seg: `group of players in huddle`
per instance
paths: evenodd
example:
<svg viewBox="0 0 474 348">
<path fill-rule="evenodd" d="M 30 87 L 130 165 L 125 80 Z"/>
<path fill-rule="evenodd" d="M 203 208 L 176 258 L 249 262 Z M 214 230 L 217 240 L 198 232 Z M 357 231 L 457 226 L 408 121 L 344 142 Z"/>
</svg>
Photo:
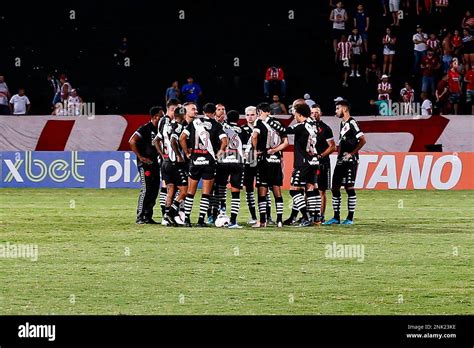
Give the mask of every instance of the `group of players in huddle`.
<svg viewBox="0 0 474 348">
<path fill-rule="evenodd" d="M 203 116 L 199 118 L 197 105 L 193 103 L 180 104 L 178 100 L 172 99 L 167 102 L 166 112 L 159 107 L 151 108 L 151 121 L 140 127 L 130 138 L 130 146 L 137 156 L 137 164 L 142 185 L 137 208 L 137 224 L 157 224 L 153 219 L 153 209 L 159 192 L 164 225 L 192 227 L 191 218 L 195 195 L 200 181 L 202 191 L 199 207 L 199 216 L 196 227 L 206 227 L 214 223 L 218 217 L 226 212 L 227 187 L 230 182 L 231 200 L 229 228 L 242 228 L 237 221 L 240 209 L 240 191 L 245 188 L 247 205 L 252 219 L 246 223 L 254 227 L 294 225 L 305 227 L 317 224 L 340 224 L 341 196 L 340 188 L 344 186 L 348 195 L 348 216 L 341 224 L 353 224 L 356 204 L 356 194 L 354 187 L 359 158 L 358 152 L 366 143 L 364 135 L 355 119 L 350 116 L 350 104 L 345 100 L 339 100 L 336 104 L 336 114 L 341 120 L 337 161 L 331 183 L 331 168 L 329 155 L 337 150 L 331 128 L 321 120 L 321 109 L 317 104 L 310 108 L 303 99 L 295 100 L 290 110 L 297 123 L 286 127 L 271 115 L 271 108 L 267 102 L 245 108 L 246 125 L 239 125 L 240 113 L 234 110 L 227 112 L 223 104 L 205 104 L 202 109 Z M 281 188 L 283 184 L 283 150 L 289 146 L 288 136 L 294 136 L 294 159 L 290 193 L 293 201 L 291 216 L 283 222 L 284 203 Z M 334 218 L 327 221 L 324 217 L 326 202 L 326 190 L 331 189 Z M 271 217 L 271 192 L 274 197 L 277 215 L 275 223 Z M 254 193 L 256 185 L 257 190 L 258 218 Z M 298 221 L 298 212 L 303 216 Z"/>
</svg>

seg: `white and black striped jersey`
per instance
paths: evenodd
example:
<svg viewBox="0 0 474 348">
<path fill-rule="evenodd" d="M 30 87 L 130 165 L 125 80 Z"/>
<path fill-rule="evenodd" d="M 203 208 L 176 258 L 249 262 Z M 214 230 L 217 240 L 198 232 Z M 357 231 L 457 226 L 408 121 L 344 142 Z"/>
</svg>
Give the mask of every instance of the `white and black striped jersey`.
<svg viewBox="0 0 474 348">
<path fill-rule="evenodd" d="M 360 128 L 358 122 L 354 118 L 350 117 L 347 121 L 342 120 L 340 127 L 339 148 L 338 155 L 338 159 L 342 159 L 344 156 L 344 154 L 352 152 L 357 146 L 359 142 L 359 138 L 363 136 L 364 134 Z M 360 158 L 359 157 L 358 152 L 352 156 L 356 159 Z"/>
<path fill-rule="evenodd" d="M 248 137 L 240 126 L 236 123 L 223 123 L 222 125 L 223 129 L 227 136 L 228 140 L 228 145 L 224 155 L 219 163 L 226 164 L 244 164 L 244 142 Z"/>
<path fill-rule="evenodd" d="M 216 155 L 220 148 L 221 140 L 227 136 L 222 127 L 222 125 L 215 120 L 207 117 L 203 117 L 201 118 L 195 118 L 191 123 L 187 125 L 183 131 L 188 137 L 188 142 L 191 153 L 191 159 L 194 163 L 199 157 L 204 157 L 207 161 L 214 162 L 216 159 Z"/>
<path fill-rule="evenodd" d="M 304 122 L 295 124 L 287 128 L 286 129 L 286 134 L 291 134 L 295 135 L 294 140 L 294 166 L 295 168 L 319 164 L 317 156 L 317 123 L 311 120 L 308 120 Z"/>
<path fill-rule="evenodd" d="M 286 137 L 285 131 L 285 127 L 283 127 L 279 121 L 270 116 L 264 120 L 258 119 L 254 128 L 253 132 L 259 134 L 257 145 L 257 151 L 261 152 L 263 157 L 267 158 L 267 159 L 271 157 L 277 159 L 281 159 L 283 153 L 278 152 L 273 155 L 267 154 L 267 151 L 278 146 L 282 143 L 282 138 Z"/>
</svg>

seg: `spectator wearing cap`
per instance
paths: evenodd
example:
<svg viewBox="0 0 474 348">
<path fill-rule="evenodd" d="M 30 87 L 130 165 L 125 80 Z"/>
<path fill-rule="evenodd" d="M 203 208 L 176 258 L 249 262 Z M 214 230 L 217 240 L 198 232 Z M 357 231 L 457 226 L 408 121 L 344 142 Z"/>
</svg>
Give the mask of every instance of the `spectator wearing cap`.
<svg viewBox="0 0 474 348">
<path fill-rule="evenodd" d="M 317 103 L 313 100 L 311 98 L 310 94 L 306 93 L 303 98 L 304 98 L 306 104 L 311 108 Z"/>
<path fill-rule="evenodd" d="M 4 75 L 0 75 L 0 115 L 10 115 L 10 111 L 9 102 L 11 96 L 10 95 L 9 89 L 5 81 Z"/>
<path fill-rule="evenodd" d="M 422 27 L 418 25 L 416 30 L 417 32 L 413 35 L 414 51 L 414 60 L 413 75 L 416 75 L 420 70 L 420 65 L 422 60 L 426 55 L 427 49 L 428 47 L 426 43 L 428 39 L 428 35 L 424 33 Z"/>
<path fill-rule="evenodd" d="M 184 85 L 181 90 L 185 102 L 192 102 L 198 105 L 198 101 L 200 96 L 202 96 L 202 90 L 199 84 L 195 83 L 193 77 L 189 77 L 187 80 L 187 84 Z"/>
<path fill-rule="evenodd" d="M 434 51 L 430 48 L 427 52 L 427 55 L 423 58 L 421 62 L 422 76 L 422 92 L 429 92 L 434 94 L 435 90 L 435 77 L 437 72 L 441 65 L 438 58 L 434 55 Z"/>
<path fill-rule="evenodd" d="M 273 103 L 270 104 L 271 112 L 272 115 L 286 115 L 288 114 L 287 110 L 285 106 L 280 100 L 278 95 L 273 95 Z"/>
<path fill-rule="evenodd" d="M 377 88 L 378 94 L 378 100 L 382 100 L 382 97 L 385 96 L 387 100 L 391 100 L 390 95 L 392 92 L 392 87 L 389 81 L 389 77 L 387 75 L 383 75 L 381 78 L 381 82 L 379 83 Z"/>
</svg>

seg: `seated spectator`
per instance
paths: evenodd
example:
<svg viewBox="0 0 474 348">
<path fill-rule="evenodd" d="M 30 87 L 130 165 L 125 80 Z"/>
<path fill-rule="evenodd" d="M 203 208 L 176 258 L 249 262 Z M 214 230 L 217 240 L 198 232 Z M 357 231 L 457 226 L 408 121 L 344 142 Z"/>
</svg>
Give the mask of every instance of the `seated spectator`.
<svg viewBox="0 0 474 348">
<path fill-rule="evenodd" d="M 474 86 L 474 66 L 471 66 L 471 68 L 467 73 L 464 80 L 466 84 L 466 103 L 471 105 L 471 115 L 474 115 Z"/>
<path fill-rule="evenodd" d="M 435 77 L 437 72 L 441 65 L 438 59 L 434 54 L 433 50 L 430 48 L 427 53 L 427 55 L 423 58 L 421 63 L 422 75 L 422 92 L 427 92 L 429 91 L 434 94 L 435 88 Z"/>
<path fill-rule="evenodd" d="M 403 113 L 407 115 L 412 113 L 414 100 L 415 92 L 413 88 L 409 82 L 405 82 L 405 86 L 401 89 L 400 94 L 402 100 L 403 106 Z"/>
<path fill-rule="evenodd" d="M 464 35 L 462 40 L 463 44 L 463 53 L 464 61 L 466 64 L 466 70 L 470 70 L 471 68 L 474 63 L 474 38 L 473 36 L 468 29 L 463 29 L 463 35 Z"/>
<path fill-rule="evenodd" d="M 274 103 L 270 104 L 271 112 L 272 115 L 288 115 L 288 113 L 286 108 L 284 104 L 282 103 L 281 102 L 278 95 L 273 95 L 273 102 Z"/>
<path fill-rule="evenodd" d="M 352 47 L 351 43 L 347 41 L 347 37 L 345 35 L 341 35 L 341 41 L 337 45 L 337 51 L 336 55 L 338 63 L 338 65 L 342 72 L 342 79 L 343 81 L 342 86 L 347 87 L 349 86 L 347 82 L 349 74 L 350 66 L 350 61 L 352 54 Z"/>
<path fill-rule="evenodd" d="M 83 101 L 81 97 L 78 94 L 76 89 L 72 89 L 71 91 L 71 95 L 69 97 L 67 101 L 68 115 L 73 116 L 80 116 L 82 111 L 82 107 Z"/>
<path fill-rule="evenodd" d="M 266 74 L 264 84 L 264 94 L 267 99 L 270 95 L 270 90 L 272 86 L 278 88 L 281 96 L 285 99 L 286 93 L 286 82 L 284 78 L 284 72 L 282 68 L 275 66 L 271 66 L 266 70 Z"/>
<path fill-rule="evenodd" d="M 364 6 L 360 3 L 357 7 L 357 11 L 354 16 L 354 28 L 357 28 L 360 35 L 361 35 L 363 42 L 363 48 L 364 52 L 368 53 L 368 32 L 370 23 L 370 19 L 368 15 L 364 10 Z"/>
<path fill-rule="evenodd" d="M 378 85 L 377 89 L 378 93 L 378 100 L 383 100 L 382 97 L 385 97 L 386 100 L 391 100 L 390 95 L 392 92 L 392 87 L 389 81 L 389 77 L 387 75 L 383 75 L 381 79 L 381 81 Z"/>
<path fill-rule="evenodd" d="M 168 88 L 167 88 L 165 96 L 166 104 L 169 100 L 174 99 L 179 99 L 180 93 L 180 91 L 178 81 L 173 81 L 170 87 Z"/>
<path fill-rule="evenodd" d="M 329 20 L 333 23 L 332 28 L 332 32 L 333 44 L 334 52 L 337 53 L 337 44 L 341 38 L 342 35 L 345 34 L 346 28 L 346 23 L 348 19 L 348 16 L 343 4 L 342 1 L 338 1 L 335 8 L 331 11 Z"/>
<path fill-rule="evenodd" d="M 181 92 L 184 98 L 184 102 L 192 102 L 198 104 L 198 100 L 199 98 L 202 94 L 202 90 L 199 84 L 195 83 L 193 77 L 189 77 L 187 80 L 187 84 L 186 84 L 182 87 Z"/>
<path fill-rule="evenodd" d="M 18 94 L 16 94 L 11 98 L 10 103 L 13 116 L 14 115 L 26 115 L 30 112 L 31 106 L 31 104 L 28 98 L 25 94 L 25 89 L 21 87 L 18 91 Z"/>
<path fill-rule="evenodd" d="M 5 81 L 5 80 L 4 76 L 0 75 L 0 115 L 10 115 L 10 111 L 9 102 L 11 96 L 10 95 L 9 89 Z"/>
<path fill-rule="evenodd" d="M 416 31 L 417 29 L 417 33 L 413 35 L 414 51 L 414 59 L 413 76 L 415 76 L 420 70 L 420 65 L 422 60 L 426 55 L 427 49 L 427 45 L 426 43 L 428 39 L 428 35 L 424 33 L 422 27 L 418 24 Z"/>
<path fill-rule="evenodd" d="M 390 102 L 386 97 L 385 95 L 381 96 L 382 99 L 376 101 L 371 99 L 370 104 L 372 105 L 376 105 L 378 108 L 378 115 L 383 116 L 393 116 L 393 113 L 391 109 Z"/>
<path fill-rule="evenodd" d="M 395 50 L 395 46 L 397 41 L 397 38 L 392 34 L 392 30 L 389 28 L 387 28 L 383 40 L 384 49 L 383 50 L 384 59 L 383 68 L 383 74 L 387 74 L 390 78 L 392 72 L 393 62 L 394 57 L 396 52 Z"/>
<path fill-rule="evenodd" d="M 316 102 L 310 98 L 312 97 L 307 93 L 305 93 L 303 98 L 304 98 L 306 104 L 311 108 L 315 105 L 316 105 Z"/>
<path fill-rule="evenodd" d="M 437 87 L 435 94 L 436 101 L 435 103 L 440 112 L 444 114 L 448 114 L 449 110 L 449 93 L 448 74 L 444 75 L 442 79 L 438 82 Z"/>
<path fill-rule="evenodd" d="M 421 95 L 422 104 L 421 108 L 422 112 L 422 116 L 428 116 L 432 115 L 432 103 L 428 98 L 428 94 L 424 92 L 422 92 Z"/>
<path fill-rule="evenodd" d="M 362 36 L 358 34 L 358 29 L 354 28 L 351 35 L 349 35 L 349 39 L 347 40 L 351 43 L 352 53 L 352 57 L 351 61 L 352 69 L 350 77 L 354 77 L 355 76 L 359 77 L 361 76 L 359 71 L 360 61 L 361 54 L 363 41 L 362 40 Z"/>
</svg>

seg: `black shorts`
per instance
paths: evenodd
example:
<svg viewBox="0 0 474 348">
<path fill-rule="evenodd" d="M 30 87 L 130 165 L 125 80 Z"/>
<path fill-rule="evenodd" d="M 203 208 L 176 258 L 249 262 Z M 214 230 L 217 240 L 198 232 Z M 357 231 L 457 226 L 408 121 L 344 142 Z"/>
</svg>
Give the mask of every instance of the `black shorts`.
<svg viewBox="0 0 474 348">
<path fill-rule="evenodd" d="M 283 174 L 282 167 L 281 163 L 277 163 L 267 162 L 266 159 L 261 159 L 257 165 L 256 182 L 256 187 L 261 187 L 282 186 L 283 184 Z"/>
<path fill-rule="evenodd" d="M 257 167 L 246 164 L 244 168 L 244 185 L 246 188 L 250 188 L 253 189 L 255 184 L 255 180 L 257 171 Z"/>
<path fill-rule="evenodd" d="M 306 187 L 307 184 L 315 184 L 317 180 L 317 173 L 318 167 L 312 166 L 305 166 L 301 167 L 294 168 L 290 181 L 290 186 L 302 187 Z"/>
<path fill-rule="evenodd" d="M 332 39 L 335 40 L 340 40 L 341 36 L 346 34 L 346 31 L 343 29 L 335 29 L 333 28 L 331 32 Z"/>
<path fill-rule="evenodd" d="M 358 161 L 354 160 L 350 161 L 343 161 L 338 159 L 334 172 L 332 183 L 332 188 L 338 189 L 342 186 L 351 187 L 355 184 L 358 165 Z"/>
<path fill-rule="evenodd" d="M 230 176 L 230 181 L 231 187 L 235 188 L 242 189 L 244 177 L 244 166 L 241 164 L 229 164 L 219 163 L 216 172 L 216 183 L 222 186 L 227 185 L 229 181 Z"/>
<path fill-rule="evenodd" d="M 317 181 L 318 189 L 322 191 L 323 191 L 327 190 L 331 188 L 331 167 L 329 162 L 327 163 L 320 163 L 319 168 L 317 174 Z"/>
<path fill-rule="evenodd" d="M 215 177 L 216 171 L 215 167 L 216 169 L 215 163 L 213 163 L 205 165 L 195 165 L 191 162 L 189 166 L 189 176 L 191 179 L 199 181 L 200 179 L 205 180 L 213 180 Z"/>
<path fill-rule="evenodd" d="M 166 185 L 171 184 L 178 186 L 188 186 L 188 175 L 186 167 L 184 163 L 176 163 L 169 161 L 164 161 L 162 165 L 161 170 L 162 179 Z"/>
</svg>

